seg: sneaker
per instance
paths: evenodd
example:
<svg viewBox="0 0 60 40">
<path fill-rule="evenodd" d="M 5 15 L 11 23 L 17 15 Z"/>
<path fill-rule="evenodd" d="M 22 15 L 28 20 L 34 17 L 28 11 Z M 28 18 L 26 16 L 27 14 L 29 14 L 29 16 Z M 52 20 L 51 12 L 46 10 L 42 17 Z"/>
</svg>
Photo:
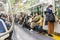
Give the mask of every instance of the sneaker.
<svg viewBox="0 0 60 40">
<path fill-rule="evenodd" d="M 30 32 L 34 31 L 32 30 L 31 28 Z"/>
</svg>

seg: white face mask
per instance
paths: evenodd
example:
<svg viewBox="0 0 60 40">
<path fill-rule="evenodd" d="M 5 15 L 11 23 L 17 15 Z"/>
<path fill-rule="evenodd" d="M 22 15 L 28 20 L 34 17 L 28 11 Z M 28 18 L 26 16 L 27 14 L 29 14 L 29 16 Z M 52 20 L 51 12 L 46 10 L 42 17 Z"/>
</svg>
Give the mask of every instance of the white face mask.
<svg viewBox="0 0 60 40">
<path fill-rule="evenodd" d="M 48 8 L 51 10 L 52 10 L 52 8 Z"/>
<path fill-rule="evenodd" d="M 48 8 L 51 10 L 52 10 L 53 14 L 54 13 L 53 8 Z"/>
<path fill-rule="evenodd" d="M 8 19 L 6 18 L 2 18 L 6 20 Z"/>
</svg>

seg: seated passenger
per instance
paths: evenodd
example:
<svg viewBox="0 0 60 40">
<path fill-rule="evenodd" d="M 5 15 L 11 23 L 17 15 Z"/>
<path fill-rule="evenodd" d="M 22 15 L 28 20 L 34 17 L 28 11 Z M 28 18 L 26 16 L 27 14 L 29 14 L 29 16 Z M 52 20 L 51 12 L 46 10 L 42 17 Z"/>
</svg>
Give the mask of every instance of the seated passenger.
<svg viewBox="0 0 60 40">
<path fill-rule="evenodd" d="M 30 23 L 31 19 L 30 21 L 30 16 L 25 16 L 24 20 L 25 20 L 23 24 L 23 28 L 24 27 L 30 30 Z"/>
<path fill-rule="evenodd" d="M 9 25 L 6 21 L 6 16 L 3 14 L 1 14 L 0 17 L 0 19 L 4 21 L 5 22 L 7 23 L 5 23 L 7 27 L 10 27 L 10 23 Z M 5 29 L 1 21 L 0 22 L 0 33 L 6 32 L 5 31 Z"/>
<path fill-rule="evenodd" d="M 38 21 L 39 21 L 40 17 L 37 12 L 34 14 L 33 20 L 32 18 L 31 27 L 30 25 L 31 29 L 34 29 L 35 26 Z"/>
<path fill-rule="evenodd" d="M 19 24 L 23 24 L 25 16 L 25 14 L 21 12 L 19 20 Z"/>
<path fill-rule="evenodd" d="M 40 18 L 40 20 L 36 23 L 43 27 L 43 23 L 44 19 L 43 14 Z"/>
<path fill-rule="evenodd" d="M 44 17 L 42 16 L 43 17 L 40 16 L 36 13 L 34 18 L 33 19 L 31 23 L 31 29 L 32 29 L 40 33 L 47 33 L 47 31 L 45 30 L 43 30 L 43 25 Z"/>
</svg>

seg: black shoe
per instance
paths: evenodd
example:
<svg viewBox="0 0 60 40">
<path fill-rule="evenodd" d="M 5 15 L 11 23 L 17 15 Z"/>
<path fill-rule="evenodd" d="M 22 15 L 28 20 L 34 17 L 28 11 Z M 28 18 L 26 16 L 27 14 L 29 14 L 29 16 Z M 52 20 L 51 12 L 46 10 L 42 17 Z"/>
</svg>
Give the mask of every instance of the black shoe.
<svg viewBox="0 0 60 40">
<path fill-rule="evenodd" d="M 49 34 L 48 35 L 48 36 L 53 37 L 53 35 Z"/>
</svg>

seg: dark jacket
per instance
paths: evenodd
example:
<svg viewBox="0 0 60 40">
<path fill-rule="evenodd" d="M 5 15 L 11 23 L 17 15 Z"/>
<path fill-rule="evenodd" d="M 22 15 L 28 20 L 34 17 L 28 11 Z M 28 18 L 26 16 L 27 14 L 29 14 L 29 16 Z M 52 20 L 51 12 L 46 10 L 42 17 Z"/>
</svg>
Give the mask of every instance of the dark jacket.
<svg viewBox="0 0 60 40">
<path fill-rule="evenodd" d="M 46 10 L 46 21 L 55 22 L 55 18 L 52 10 L 48 8 Z"/>
<path fill-rule="evenodd" d="M 1 21 L 0 22 L 0 33 L 2 33 L 6 31 Z M 6 23 L 5 23 L 8 28 L 9 25 L 10 27 L 10 24 Z M 0 19 L 1 19 L 5 22 L 5 19 L 1 18 Z"/>
<path fill-rule="evenodd" d="M 47 8 L 46 11 L 46 13 L 53 14 L 53 11 L 51 9 Z"/>
</svg>

